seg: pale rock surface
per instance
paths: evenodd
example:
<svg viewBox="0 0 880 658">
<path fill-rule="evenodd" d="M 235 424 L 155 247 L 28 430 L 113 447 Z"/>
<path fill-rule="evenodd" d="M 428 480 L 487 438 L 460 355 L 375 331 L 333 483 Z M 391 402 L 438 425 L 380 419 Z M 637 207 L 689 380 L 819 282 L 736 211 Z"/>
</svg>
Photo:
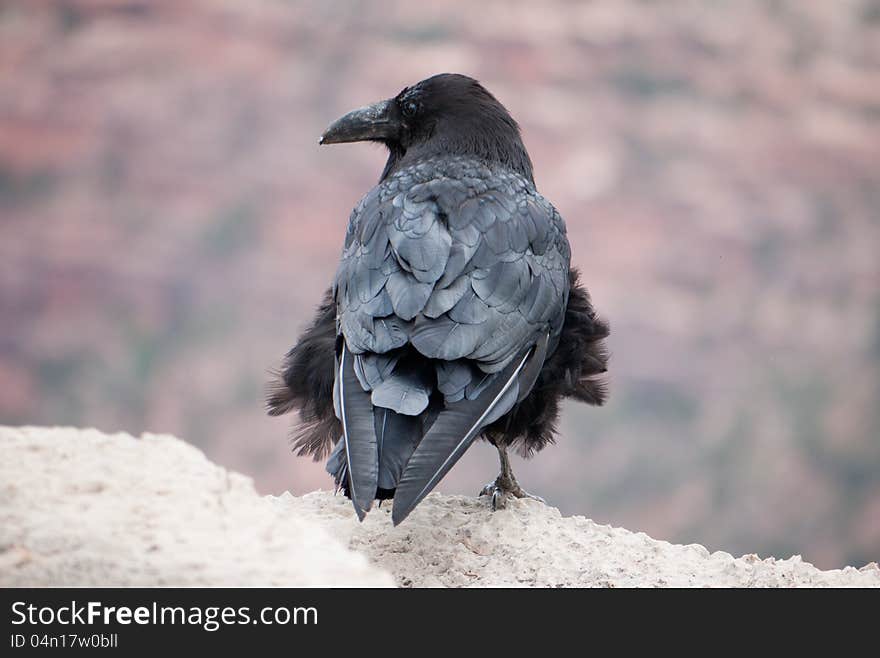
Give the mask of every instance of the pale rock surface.
<svg viewBox="0 0 880 658">
<path fill-rule="evenodd" d="M 880 587 L 880 569 L 875 562 L 859 570 L 849 566 L 841 570 L 821 571 L 797 555 L 785 560 L 748 555 L 738 558 L 721 551 L 711 553 L 700 544 L 678 545 L 652 539 L 644 533 L 598 524 L 582 516 L 563 517 L 557 509 L 529 499 L 514 501 L 505 509 L 492 513 L 483 499 L 430 494 L 398 528 L 392 526 L 388 504 L 370 512 L 362 524 L 358 524 L 349 500 L 328 492 L 316 492 L 297 498 L 287 494 L 273 499 L 275 504 L 293 516 L 321 523 L 330 533 L 392 573 L 400 586 L 499 587 Z"/>
<path fill-rule="evenodd" d="M 319 491 L 303 496 L 259 497 L 248 478 L 211 464 L 199 450 L 172 436 L 144 434 L 142 438 L 67 428 L 0 427 L 0 586 L 390 586 L 466 586 L 617 587 L 640 586 L 833 586 L 880 587 L 880 569 L 875 565 L 822 572 L 796 556 L 785 560 L 713 553 L 698 545 L 681 546 L 651 539 L 647 535 L 595 523 L 583 517 L 562 517 L 557 509 L 530 500 L 514 501 L 507 509 L 492 513 L 480 499 L 432 494 L 397 528 L 392 527 L 388 503 L 374 509 L 360 525 L 345 497 Z"/>
<path fill-rule="evenodd" d="M 198 449 L 172 436 L 144 434 L 142 438 L 67 428 L 0 427 L 0 587 L 24 586 L 393 586 L 391 577 L 329 535 L 321 526 L 272 506 L 257 494 L 250 479 L 209 462 Z"/>
</svg>

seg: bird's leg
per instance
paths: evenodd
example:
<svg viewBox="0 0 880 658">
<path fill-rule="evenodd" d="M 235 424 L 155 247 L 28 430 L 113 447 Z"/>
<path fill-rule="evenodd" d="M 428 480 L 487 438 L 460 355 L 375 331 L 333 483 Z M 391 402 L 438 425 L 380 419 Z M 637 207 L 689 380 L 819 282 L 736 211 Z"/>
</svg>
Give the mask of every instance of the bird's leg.
<svg viewBox="0 0 880 658">
<path fill-rule="evenodd" d="M 491 496 L 492 511 L 504 508 L 511 497 L 516 498 L 529 498 L 544 503 L 543 499 L 527 492 L 520 487 L 513 473 L 506 447 L 502 445 L 496 445 L 499 455 L 501 471 L 495 481 L 488 484 L 481 490 L 479 496 Z"/>
</svg>

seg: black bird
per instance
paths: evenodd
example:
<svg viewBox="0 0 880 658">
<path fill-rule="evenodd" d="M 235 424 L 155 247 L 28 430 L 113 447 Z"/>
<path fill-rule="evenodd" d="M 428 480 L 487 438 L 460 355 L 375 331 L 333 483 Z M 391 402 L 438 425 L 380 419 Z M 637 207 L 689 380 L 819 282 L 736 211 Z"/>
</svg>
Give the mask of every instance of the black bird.
<svg viewBox="0 0 880 658">
<path fill-rule="evenodd" d="M 513 445 L 526 457 L 553 442 L 560 399 L 569 396 L 597 406 L 604 402 L 608 325 L 596 313 L 571 264 L 565 225 L 557 210 L 536 191 L 531 163 L 517 124 L 505 109 L 478 81 L 458 74 L 439 74 L 404 89 L 396 97 L 350 112 L 331 125 L 319 140 L 323 144 L 372 140 L 384 144 L 390 153 L 379 182 L 352 211 L 337 275 L 314 320 L 288 354 L 268 396 L 268 412 L 276 416 L 297 408 L 302 423 L 293 440 L 300 455 L 330 456 L 326 466 L 362 520 L 374 500 L 393 498 L 393 524 L 401 523 L 479 436 L 489 440 L 499 451 L 502 473 L 480 493 L 492 496 L 492 508 L 503 506 L 510 496 L 525 497 L 511 470 L 506 450 Z"/>
</svg>

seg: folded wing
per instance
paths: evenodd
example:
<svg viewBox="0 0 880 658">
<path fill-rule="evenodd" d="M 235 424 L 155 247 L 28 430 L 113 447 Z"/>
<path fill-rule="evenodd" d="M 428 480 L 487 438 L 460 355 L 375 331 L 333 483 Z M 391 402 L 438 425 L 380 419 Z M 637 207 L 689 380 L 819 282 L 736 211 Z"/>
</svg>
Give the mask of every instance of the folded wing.
<svg viewBox="0 0 880 658">
<path fill-rule="evenodd" d="M 434 487 L 487 425 L 506 413 L 529 392 L 548 352 L 552 352 L 560 334 L 569 288 L 569 251 L 564 225 L 556 210 L 523 178 L 507 170 L 491 170 L 476 162 L 452 159 L 409 168 L 391 176 L 365 197 L 352 214 L 343 255 L 334 284 L 338 330 L 344 338 L 337 376 L 347 473 L 356 510 L 361 517 L 378 489 L 396 488 L 394 520 L 398 523 Z"/>
</svg>

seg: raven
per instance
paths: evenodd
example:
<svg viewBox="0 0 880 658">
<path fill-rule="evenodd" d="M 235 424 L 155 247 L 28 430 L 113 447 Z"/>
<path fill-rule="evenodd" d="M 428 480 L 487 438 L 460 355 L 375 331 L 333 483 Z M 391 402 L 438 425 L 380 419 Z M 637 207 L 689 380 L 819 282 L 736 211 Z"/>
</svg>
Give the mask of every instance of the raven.
<svg viewBox="0 0 880 658">
<path fill-rule="evenodd" d="M 560 399 L 569 396 L 596 406 L 605 402 L 608 324 L 597 315 L 570 262 L 570 249 L 562 216 L 535 188 L 531 161 L 517 125 L 504 107 L 477 80 L 458 74 L 439 74 L 404 89 L 393 98 L 352 111 L 332 124 L 318 142 L 325 144 L 371 140 L 385 145 L 390 153 L 378 184 L 358 203 L 351 214 L 338 271 L 312 323 L 289 352 L 268 393 L 268 412 L 275 416 L 297 409 L 302 422 L 292 441 L 299 454 L 328 459 L 327 468 L 362 520 L 374 501 L 393 498 L 392 520 L 397 526 L 432 489 L 479 436 L 498 449 L 502 473 L 480 493 L 491 496 L 492 509 L 503 506 L 510 497 L 534 497 L 521 489 L 512 472 L 506 450 L 513 445 L 526 457 L 553 442 Z"/>
</svg>

